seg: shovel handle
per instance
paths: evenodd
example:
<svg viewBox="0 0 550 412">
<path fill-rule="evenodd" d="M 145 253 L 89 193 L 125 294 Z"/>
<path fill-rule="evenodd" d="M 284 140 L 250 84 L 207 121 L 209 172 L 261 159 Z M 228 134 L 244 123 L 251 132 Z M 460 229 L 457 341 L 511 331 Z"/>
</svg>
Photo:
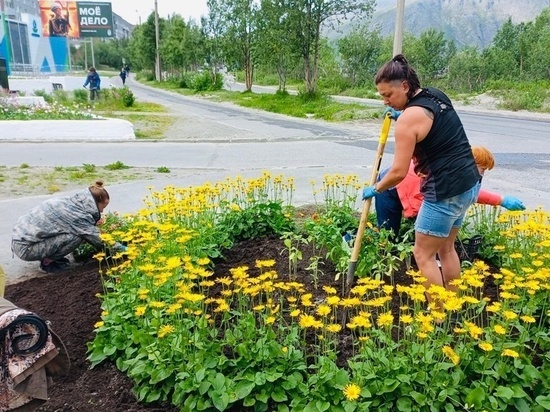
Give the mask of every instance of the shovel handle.
<svg viewBox="0 0 550 412">
<path fill-rule="evenodd" d="M 361 249 L 361 241 L 365 231 L 368 217 L 371 208 L 372 198 L 368 198 L 364 203 L 361 215 L 358 229 L 353 248 L 348 268 L 346 279 L 346 292 L 350 291 L 353 280 L 357 263 Z M 370 182 L 371 187 L 376 183 L 380 169 L 382 159 L 391 125 L 391 118 L 389 112 L 384 119 L 380 134 L 378 147 Z"/>
</svg>

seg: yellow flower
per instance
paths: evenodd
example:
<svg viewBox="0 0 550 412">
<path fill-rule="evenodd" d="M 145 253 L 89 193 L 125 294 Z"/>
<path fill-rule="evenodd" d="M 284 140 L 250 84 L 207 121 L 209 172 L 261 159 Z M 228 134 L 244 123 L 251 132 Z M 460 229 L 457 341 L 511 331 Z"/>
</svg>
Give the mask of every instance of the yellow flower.
<svg viewBox="0 0 550 412">
<path fill-rule="evenodd" d="M 266 318 L 265 322 L 268 326 L 268 324 L 273 324 L 275 322 L 276 318 L 275 316 L 270 316 Z"/>
<path fill-rule="evenodd" d="M 260 269 L 263 268 L 267 268 L 272 267 L 276 264 L 275 260 L 271 259 L 269 260 L 256 260 L 255 266 Z"/>
<path fill-rule="evenodd" d="M 296 317 L 300 315 L 301 312 L 300 309 L 296 309 L 291 312 L 290 311 L 290 316 L 292 317 Z"/>
<path fill-rule="evenodd" d="M 454 351 L 451 347 L 446 345 L 442 348 L 442 352 L 448 357 L 455 366 L 459 364 L 460 358 Z"/>
<path fill-rule="evenodd" d="M 393 316 L 391 313 L 387 312 L 380 315 L 377 320 L 377 324 L 379 327 L 390 326 L 393 324 Z"/>
<path fill-rule="evenodd" d="M 325 305 L 321 305 L 317 308 L 316 313 L 320 316 L 326 316 L 332 312 L 332 310 L 329 306 Z"/>
<path fill-rule="evenodd" d="M 327 298 L 327 304 L 333 306 L 338 305 L 340 301 L 340 298 L 337 296 L 331 296 Z"/>
<path fill-rule="evenodd" d="M 143 316 L 145 313 L 147 306 L 137 306 L 135 310 L 135 316 Z"/>
<path fill-rule="evenodd" d="M 333 295 L 337 293 L 336 289 L 333 287 L 327 286 L 323 286 L 323 290 L 328 294 L 329 294 Z"/>
<path fill-rule="evenodd" d="M 99 328 L 103 326 L 104 324 L 104 322 L 103 321 L 99 321 L 94 324 L 94 328 Z"/>
<path fill-rule="evenodd" d="M 515 358 L 519 357 L 519 353 L 513 350 L 509 349 L 504 349 L 501 354 L 502 356 L 506 356 Z"/>
<path fill-rule="evenodd" d="M 503 317 L 507 320 L 513 320 L 517 318 L 518 316 L 515 312 L 507 310 L 502 312 Z"/>
<path fill-rule="evenodd" d="M 327 331 L 332 333 L 336 333 L 340 332 L 341 328 L 341 325 L 339 324 L 329 324 L 331 325 L 327 325 L 326 329 Z"/>
<path fill-rule="evenodd" d="M 537 320 L 534 317 L 526 315 L 522 316 L 521 315 L 520 319 L 527 323 L 533 323 Z"/>
<path fill-rule="evenodd" d="M 482 342 L 478 345 L 483 351 L 488 352 L 493 350 L 493 345 L 487 342 Z"/>
<path fill-rule="evenodd" d="M 348 401 L 354 401 L 358 399 L 361 395 L 361 387 L 356 384 L 352 383 L 347 385 L 343 388 L 343 393 L 345 397 Z"/>
<path fill-rule="evenodd" d="M 413 319 L 411 315 L 401 315 L 400 318 L 400 322 L 404 323 L 405 324 L 409 324 L 413 322 Z"/>
<path fill-rule="evenodd" d="M 159 338 L 162 338 L 171 333 L 174 332 L 175 328 L 171 325 L 164 325 L 159 328 L 158 335 Z"/>
<path fill-rule="evenodd" d="M 496 324 L 493 328 L 494 332 L 500 335 L 502 335 L 506 334 L 506 330 L 503 326 Z"/>
</svg>

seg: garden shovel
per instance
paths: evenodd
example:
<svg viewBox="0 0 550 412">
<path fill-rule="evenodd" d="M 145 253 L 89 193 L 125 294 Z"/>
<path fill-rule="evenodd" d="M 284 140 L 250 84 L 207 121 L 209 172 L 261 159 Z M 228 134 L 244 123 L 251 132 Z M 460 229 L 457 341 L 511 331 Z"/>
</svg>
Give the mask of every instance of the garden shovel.
<svg viewBox="0 0 550 412">
<path fill-rule="evenodd" d="M 372 197 L 365 201 L 360 219 L 359 225 L 349 263 L 346 279 L 345 281 L 344 296 L 348 295 L 351 289 L 358 260 L 361 248 L 361 241 L 365 231 L 367 220 L 369 214 L 372 201 Z M 382 125 L 376 157 L 374 162 L 370 185 L 374 185 L 377 180 L 384 151 L 391 125 L 391 120 L 390 113 L 387 113 L 385 117 Z"/>
</svg>

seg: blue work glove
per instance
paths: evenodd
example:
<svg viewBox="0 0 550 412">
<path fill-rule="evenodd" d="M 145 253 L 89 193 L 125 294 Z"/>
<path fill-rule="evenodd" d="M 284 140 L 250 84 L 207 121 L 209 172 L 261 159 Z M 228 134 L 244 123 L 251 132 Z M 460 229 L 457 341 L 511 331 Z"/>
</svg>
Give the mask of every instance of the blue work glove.
<svg viewBox="0 0 550 412">
<path fill-rule="evenodd" d="M 383 115 L 384 119 L 385 118 L 387 113 L 391 113 L 389 117 L 394 120 L 397 120 L 400 115 L 401 115 L 402 111 L 398 111 L 389 106 L 384 110 Z"/>
<path fill-rule="evenodd" d="M 372 186 L 365 187 L 362 192 L 362 200 L 366 200 L 376 196 L 380 194 L 380 192 L 376 191 L 376 190 L 373 184 Z"/>
<path fill-rule="evenodd" d="M 501 206 L 511 211 L 516 211 L 525 210 L 525 207 L 520 199 L 516 198 L 512 196 L 504 196 L 504 197 L 501 203 Z"/>
<path fill-rule="evenodd" d="M 119 252 L 126 252 L 128 247 L 118 242 L 117 241 L 113 247 L 114 251 Z"/>
</svg>

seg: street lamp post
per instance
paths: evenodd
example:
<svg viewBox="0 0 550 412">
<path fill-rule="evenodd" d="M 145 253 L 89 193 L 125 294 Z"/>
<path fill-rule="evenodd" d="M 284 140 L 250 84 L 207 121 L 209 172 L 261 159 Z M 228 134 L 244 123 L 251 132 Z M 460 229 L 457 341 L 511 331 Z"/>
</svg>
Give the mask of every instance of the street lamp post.
<svg viewBox="0 0 550 412">
<path fill-rule="evenodd" d="M 157 81 L 161 81 L 161 67 L 159 47 L 159 33 L 158 10 L 158 5 L 157 0 L 155 0 L 155 35 L 156 52 L 155 67 L 155 73 L 156 79 Z"/>
<path fill-rule="evenodd" d="M 397 55 L 402 53 L 403 33 L 403 26 L 404 14 L 405 0 L 397 0 L 396 16 L 396 20 L 394 37 L 393 52 L 393 56 Z"/>
</svg>

